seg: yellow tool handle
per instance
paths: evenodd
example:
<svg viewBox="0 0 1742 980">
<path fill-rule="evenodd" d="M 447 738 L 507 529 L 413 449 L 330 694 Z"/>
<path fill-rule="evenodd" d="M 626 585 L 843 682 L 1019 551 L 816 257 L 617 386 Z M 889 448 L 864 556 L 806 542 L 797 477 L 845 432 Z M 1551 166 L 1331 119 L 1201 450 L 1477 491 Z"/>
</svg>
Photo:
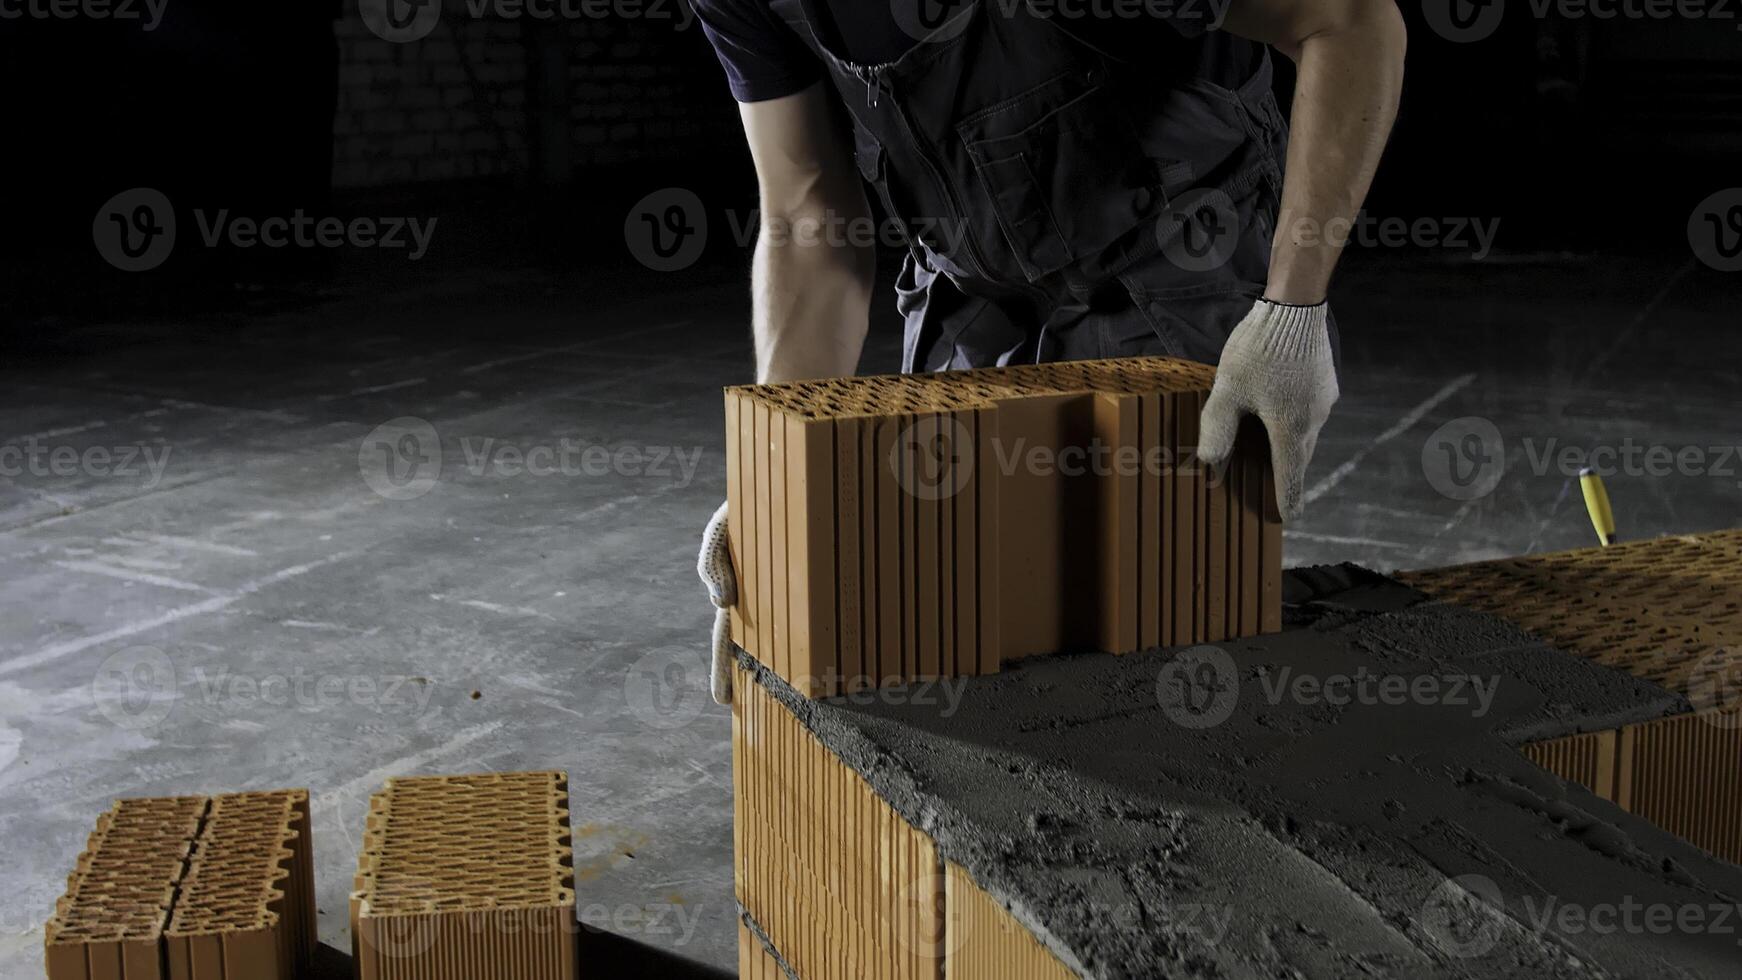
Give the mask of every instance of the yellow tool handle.
<svg viewBox="0 0 1742 980">
<path fill-rule="evenodd" d="M 1581 471 L 1580 482 L 1589 515 L 1602 545 L 1606 547 L 1615 543 L 1617 539 L 1616 528 L 1609 497 L 1601 477 L 1589 467 Z"/>
</svg>

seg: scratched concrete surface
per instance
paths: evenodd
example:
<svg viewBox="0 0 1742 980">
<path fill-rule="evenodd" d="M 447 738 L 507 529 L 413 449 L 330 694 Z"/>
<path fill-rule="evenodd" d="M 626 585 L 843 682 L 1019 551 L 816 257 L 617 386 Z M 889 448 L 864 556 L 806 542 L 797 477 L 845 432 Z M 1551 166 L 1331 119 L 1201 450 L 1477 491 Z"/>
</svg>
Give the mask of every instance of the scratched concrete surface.
<svg viewBox="0 0 1742 980">
<path fill-rule="evenodd" d="M 36 974 L 43 921 L 94 817 L 112 797 L 307 785 L 314 793 L 320 938 L 347 951 L 346 898 L 366 796 L 389 775 L 553 767 L 570 771 L 583 918 L 638 945 L 720 968 L 734 965 L 728 716 L 705 698 L 707 607 L 693 573 L 695 536 L 723 493 L 720 386 L 747 379 L 746 292 L 738 263 L 677 278 L 516 268 L 442 269 L 388 284 L 367 276 L 227 315 L 62 324 L 0 371 L 0 771 L 0 977 Z M 1615 476 L 1609 481 L 1624 535 L 1650 535 L 1735 525 L 1742 462 L 1714 448 L 1736 445 L 1735 284 L 1677 261 L 1520 257 L 1477 265 L 1355 256 L 1340 286 L 1345 397 L 1317 452 L 1309 517 L 1287 533 L 1290 564 L 1352 559 L 1384 570 L 1586 545 L 1592 533 L 1558 456 L 1566 447 L 1701 447 L 1707 462 L 1687 474 Z M 1461 438 L 1429 438 L 1450 420 L 1486 417 L 1501 435 L 1499 455 Z M 887 370 L 897 350 L 893 319 L 884 310 L 866 365 Z M 1443 494 L 1428 474 L 1449 451 L 1465 466 Z M 1505 465 L 1491 494 L 1460 499 L 1498 459 Z"/>
</svg>

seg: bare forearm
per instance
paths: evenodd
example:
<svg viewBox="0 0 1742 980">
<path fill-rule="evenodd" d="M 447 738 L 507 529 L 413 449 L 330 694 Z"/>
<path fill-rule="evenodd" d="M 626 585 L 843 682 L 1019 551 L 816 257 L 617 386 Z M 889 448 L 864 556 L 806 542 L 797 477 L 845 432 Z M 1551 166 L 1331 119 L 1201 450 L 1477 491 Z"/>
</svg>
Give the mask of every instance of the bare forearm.
<svg viewBox="0 0 1742 980">
<path fill-rule="evenodd" d="M 769 383 L 850 375 L 855 371 L 866 335 L 875 261 L 873 248 L 841 240 L 848 230 L 859 228 L 865 219 L 854 215 L 802 214 L 765 220 L 756 250 L 752 277 L 754 329 L 758 382 Z"/>
<path fill-rule="evenodd" d="M 1390 0 L 1348 0 L 1321 5 L 1322 19 L 1308 24 L 1310 32 L 1295 40 L 1277 39 L 1277 46 L 1297 61 L 1299 71 L 1292 112 L 1292 136 L 1266 297 L 1287 304 L 1316 304 L 1325 299 L 1334 269 L 1369 189 L 1395 118 L 1402 87 L 1406 38 L 1402 18 Z"/>
</svg>

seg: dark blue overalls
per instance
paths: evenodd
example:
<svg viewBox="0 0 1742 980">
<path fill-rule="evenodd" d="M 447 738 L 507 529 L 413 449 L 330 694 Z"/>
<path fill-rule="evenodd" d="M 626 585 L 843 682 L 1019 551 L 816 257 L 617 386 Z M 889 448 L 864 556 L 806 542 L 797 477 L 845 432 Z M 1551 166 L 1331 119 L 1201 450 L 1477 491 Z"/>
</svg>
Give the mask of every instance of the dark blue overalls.
<svg viewBox="0 0 1742 980">
<path fill-rule="evenodd" d="M 772 0 L 771 6 L 820 57 L 852 116 L 857 167 L 905 230 L 910 250 L 898 283 L 900 311 L 905 319 L 903 371 L 953 369 L 1027 362 L 1168 353 L 1214 364 L 1228 335 L 1263 291 L 1279 201 L 1288 131 L 1271 88 L 1269 52 L 1261 51 L 1247 79 L 1161 79 L 1155 69 L 1094 48 L 1059 20 L 1034 13 L 1024 0 L 971 2 L 959 16 L 890 64 L 862 67 L 840 57 L 823 39 L 832 37 L 831 21 L 818 17 L 818 0 Z"/>
</svg>

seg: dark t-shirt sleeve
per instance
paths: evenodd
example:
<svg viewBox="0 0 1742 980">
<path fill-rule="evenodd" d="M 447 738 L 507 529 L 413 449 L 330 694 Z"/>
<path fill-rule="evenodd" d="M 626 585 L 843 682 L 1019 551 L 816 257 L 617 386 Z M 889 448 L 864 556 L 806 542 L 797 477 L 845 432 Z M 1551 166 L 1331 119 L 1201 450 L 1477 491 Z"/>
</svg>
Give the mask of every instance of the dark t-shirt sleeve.
<svg viewBox="0 0 1742 980">
<path fill-rule="evenodd" d="M 725 71 L 732 94 L 740 102 L 757 102 L 792 95 L 810 86 L 821 77 L 822 67 L 815 54 L 801 42 L 788 25 L 769 10 L 765 0 L 692 0 L 693 8 Z"/>
</svg>

